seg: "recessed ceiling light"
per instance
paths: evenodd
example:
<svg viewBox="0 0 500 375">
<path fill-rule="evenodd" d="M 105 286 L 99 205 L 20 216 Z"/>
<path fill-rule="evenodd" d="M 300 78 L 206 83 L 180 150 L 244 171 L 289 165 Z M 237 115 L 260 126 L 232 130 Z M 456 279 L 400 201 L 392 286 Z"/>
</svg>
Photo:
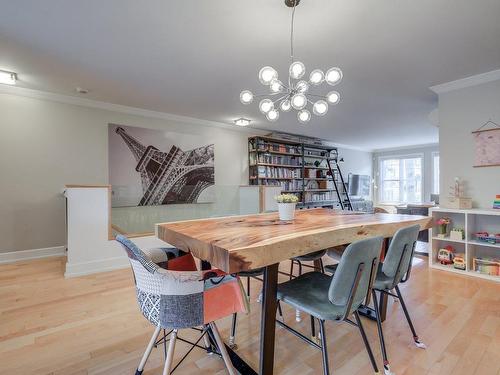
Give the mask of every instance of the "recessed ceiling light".
<svg viewBox="0 0 500 375">
<path fill-rule="evenodd" d="M 235 120 L 234 121 L 235 125 L 242 126 L 246 126 L 250 125 L 251 121 L 250 119 L 243 118 L 239 118 Z"/>
<path fill-rule="evenodd" d="M 13 72 L 6 71 L 0 70 L 0 83 L 2 84 L 15 85 L 17 80 L 17 74 Z"/>
<path fill-rule="evenodd" d="M 76 87 L 75 90 L 78 93 L 82 94 L 86 94 L 90 91 L 89 90 L 81 87 Z"/>
</svg>

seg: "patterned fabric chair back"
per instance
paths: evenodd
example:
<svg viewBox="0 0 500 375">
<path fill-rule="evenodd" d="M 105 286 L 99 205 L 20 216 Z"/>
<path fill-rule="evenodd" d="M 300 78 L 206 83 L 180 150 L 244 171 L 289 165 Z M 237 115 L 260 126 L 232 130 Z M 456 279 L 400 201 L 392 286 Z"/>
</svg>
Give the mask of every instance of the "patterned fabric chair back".
<svg viewBox="0 0 500 375">
<path fill-rule="evenodd" d="M 188 266 L 189 270 L 171 270 L 160 267 L 147 255 L 125 236 L 119 235 L 115 238 L 124 248 L 129 258 L 134 275 L 138 302 L 142 313 L 151 323 L 162 328 L 179 329 L 199 326 L 236 312 L 247 312 L 247 304 L 243 297 L 239 279 L 216 270 L 210 272 L 210 278 L 205 277 L 209 273 L 195 270 L 194 261 L 192 263 L 194 267 Z M 165 258 L 175 258 L 175 256 L 186 254 L 176 248 L 167 249 Z M 163 262 L 165 266 L 169 263 Z M 225 298 L 220 295 L 224 294 Z M 215 278 L 211 277 L 215 274 Z"/>
<path fill-rule="evenodd" d="M 418 224 L 400 229 L 396 232 L 392 239 L 387 253 L 382 266 L 382 272 L 387 276 L 394 279 L 393 286 L 399 284 L 408 271 L 412 260 L 412 257 L 420 228 Z"/>
<path fill-rule="evenodd" d="M 196 271 L 185 272 L 164 270 L 148 258 L 144 252 L 131 241 L 123 236 L 117 236 L 117 241 L 121 243 L 126 251 L 134 273 L 138 302 L 142 313 L 152 324 L 166 328 L 189 328 L 203 324 L 203 292 L 204 288 L 203 273 Z"/>
</svg>

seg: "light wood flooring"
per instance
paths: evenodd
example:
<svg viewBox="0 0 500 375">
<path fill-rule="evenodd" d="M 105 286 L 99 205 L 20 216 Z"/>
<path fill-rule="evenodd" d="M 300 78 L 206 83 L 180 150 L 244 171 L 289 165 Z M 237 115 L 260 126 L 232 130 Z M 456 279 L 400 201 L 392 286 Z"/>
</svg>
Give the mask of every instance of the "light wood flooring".
<svg viewBox="0 0 500 375">
<path fill-rule="evenodd" d="M 50 258 L 0 266 L 0 374 L 28 375 L 33 374 L 69 375 L 74 374 L 133 374 L 152 332 L 152 327 L 139 312 L 136 301 L 131 271 L 127 269 L 71 279 L 63 279 L 64 258 Z M 388 318 L 384 325 L 387 344 L 393 370 L 399 375 L 430 374 L 500 375 L 500 284 L 489 281 L 427 269 L 427 258 L 416 258 L 411 280 L 401 287 L 420 336 L 428 346 L 427 350 L 418 349 L 413 345 L 410 332 L 398 303 L 389 302 Z M 330 363 L 334 374 L 357 375 L 372 373 L 368 358 L 356 328 L 348 325 L 328 322 L 326 327 L 329 343 Z M 321 353 L 282 329 L 277 328 L 275 374 L 321 374 Z M 258 363 L 260 306 L 256 301 L 260 286 L 258 281 L 252 281 L 252 310 L 250 316 L 240 316 L 237 335 L 238 353 L 256 368 Z M 174 374 L 225 374 L 223 362 L 215 356 L 207 356 L 204 351 L 195 350 Z M 161 374 L 163 359 L 162 349 L 154 349 L 143 374 Z M 366 329 L 379 364 L 381 360 L 375 323 L 364 319 Z M 309 319 L 304 319 L 302 323 L 294 323 L 294 310 L 285 307 L 285 318 L 290 325 L 298 327 L 306 334 L 309 330 Z M 218 323 L 223 335 L 227 339 L 230 320 L 224 319 Z M 178 359 L 187 346 L 179 343 L 176 348 Z M 180 331 L 186 338 L 193 335 L 188 331 Z M 287 270 L 290 264 L 284 263 L 283 270 Z"/>
</svg>

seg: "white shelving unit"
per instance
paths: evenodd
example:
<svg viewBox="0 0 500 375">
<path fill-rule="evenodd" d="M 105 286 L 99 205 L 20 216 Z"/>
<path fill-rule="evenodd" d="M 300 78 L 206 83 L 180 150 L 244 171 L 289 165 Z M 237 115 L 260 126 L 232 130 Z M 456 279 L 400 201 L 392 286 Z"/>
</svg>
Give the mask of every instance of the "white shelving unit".
<svg viewBox="0 0 500 375">
<path fill-rule="evenodd" d="M 485 231 L 491 234 L 500 233 L 500 210 L 488 209 L 467 209 L 469 210 L 438 208 L 429 209 L 429 214 L 433 219 L 433 227 L 430 231 L 430 246 L 429 267 L 455 273 L 477 277 L 500 282 L 500 276 L 488 275 L 473 271 L 473 258 L 478 257 L 482 257 L 500 259 L 500 243 L 493 244 L 477 240 L 474 233 Z M 455 269 L 452 265 L 443 265 L 438 262 L 437 257 L 438 250 L 447 245 L 451 245 L 457 253 L 465 254 L 466 270 Z M 465 240 L 452 240 L 448 237 L 440 238 L 437 235 L 437 227 L 435 224 L 436 220 L 441 217 L 450 217 L 451 223 L 448 227 L 448 234 L 451 228 L 462 228 L 465 232 Z"/>
</svg>

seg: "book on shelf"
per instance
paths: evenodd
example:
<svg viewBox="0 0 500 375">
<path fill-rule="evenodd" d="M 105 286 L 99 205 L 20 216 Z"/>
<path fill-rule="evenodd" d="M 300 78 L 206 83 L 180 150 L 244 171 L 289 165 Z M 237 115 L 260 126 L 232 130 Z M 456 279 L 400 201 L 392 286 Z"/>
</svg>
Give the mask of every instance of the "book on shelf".
<svg viewBox="0 0 500 375">
<path fill-rule="evenodd" d="M 294 156 L 284 156 L 268 154 L 250 154 L 249 159 L 250 164 L 253 165 L 260 163 L 271 164 L 289 165 L 294 166 L 301 166 L 301 158 Z"/>
<path fill-rule="evenodd" d="M 257 166 L 257 176 L 260 178 L 301 178 L 301 170 L 296 168 L 293 169 L 284 167 L 261 166 Z"/>
<path fill-rule="evenodd" d="M 302 190 L 302 181 L 300 180 L 276 180 L 268 179 L 263 181 L 261 185 L 268 186 L 279 186 L 284 190 L 289 191 L 298 190 Z"/>
<path fill-rule="evenodd" d="M 333 200 L 333 196 L 332 192 L 329 191 L 325 192 L 308 192 L 306 191 L 305 201 L 308 202 L 314 202 L 329 201 Z"/>
<path fill-rule="evenodd" d="M 270 151 L 282 153 L 286 153 L 301 154 L 301 146 L 297 145 L 292 145 L 272 142 L 266 141 L 263 139 L 256 139 L 253 143 L 253 151 Z"/>
</svg>

